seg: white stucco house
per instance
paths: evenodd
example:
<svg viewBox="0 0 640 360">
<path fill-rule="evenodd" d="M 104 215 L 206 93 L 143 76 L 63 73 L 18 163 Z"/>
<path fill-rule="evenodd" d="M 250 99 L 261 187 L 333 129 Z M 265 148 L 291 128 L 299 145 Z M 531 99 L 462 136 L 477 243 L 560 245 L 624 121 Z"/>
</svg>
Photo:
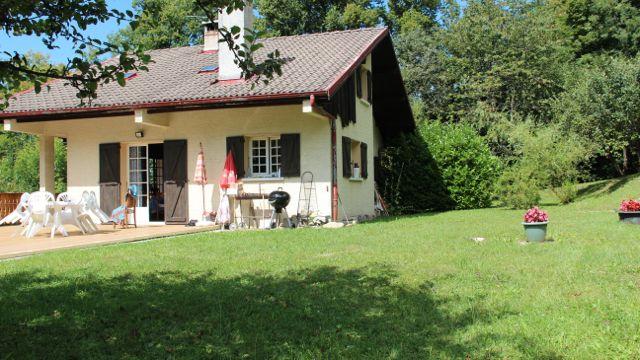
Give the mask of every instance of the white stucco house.
<svg viewBox="0 0 640 360">
<path fill-rule="evenodd" d="M 219 195 L 217 179 L 229 150 L 233 153 L 243 191 L 267 193 L 280 187 L 291 194 L 289 215 L 297 212 L 301 173 L 310 172 L 314 175 L 317 213 L 337 219 L 346 213 L 350 216 L 374 214 L 374 180 L 376 157 L 387 139 L 399 133 L 413 130 L 415 125 L 388 29 L 373 28 L 264 39 L 258 58 L 276 49 L 289 61 L 282 68 L 283 74 L 270 82 L 252 87 L 251 81 L 242 80 L 226 44 L 219 46 L 216 26 L 205 26 L 205 45 L 155 50 L 150 52 L 152 60 L 148 71 L 128 74 L 125 88 L 111 82 L 98 88 L 98 99 L 81 106 L 73 88 L 60 81 L 49 82 L 50 89 L 37 94 L 30 90 L 16 95 L 0 115 L 5 130 L 37 134 L 40 138 L 40 187 L 53 192 L 54 176 L 53 144 L 56 136 L 67 140 L 68 191 L 78 195 L 87 190 L 99 194 L 100 206 L 107 212 L 120 204 L 125 191 L 131 184 L 138 187 L 138 223 L 165 222 L 169 224 L 183 224 L 192 219 L 199 219 L 202 213 L 202 187 L 193 183 L 197 155 L 202 143 L 210 182 L 205 188 L 207 210 L 216 209 Z M 251 27 L 253 13 L 238 11 L 220 18 L 222 26 Z M 164 196 L 164 215 L 151 209 L 151 196 Z M 355 163 L 362 176 L 353 177 Z"/>
</svg>

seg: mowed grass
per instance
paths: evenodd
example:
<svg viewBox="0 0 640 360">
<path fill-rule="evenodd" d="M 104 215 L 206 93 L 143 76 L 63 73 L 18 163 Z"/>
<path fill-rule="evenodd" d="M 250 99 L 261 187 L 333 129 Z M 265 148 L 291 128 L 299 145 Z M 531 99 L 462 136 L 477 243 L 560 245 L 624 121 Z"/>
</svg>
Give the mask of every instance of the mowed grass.
<svg viewBox="0 0 640 360">
<path fill-rule="evenodd" d="M 337 230 L 310 229 L 202 234 L 131 244 L 57 252 L 0 263 L 0 358 L 176 358 L 315 359 L 536 358 L 600 359 L 617 358 L 640 358 L 640 226 L 620 224 L 614 211 L 622 198 L 640 196 L 640 179 L 634 177 L 585 185 L 578 203 L 556 207 L 551 196 L 546 201 L 551 220 L 549 243 L 523 245 L 522 211 L 495 209 L 450 212 L 383 220 Z M 471 237 L 486 237 L 482 244 L 471 241 Z"/>
</svg>

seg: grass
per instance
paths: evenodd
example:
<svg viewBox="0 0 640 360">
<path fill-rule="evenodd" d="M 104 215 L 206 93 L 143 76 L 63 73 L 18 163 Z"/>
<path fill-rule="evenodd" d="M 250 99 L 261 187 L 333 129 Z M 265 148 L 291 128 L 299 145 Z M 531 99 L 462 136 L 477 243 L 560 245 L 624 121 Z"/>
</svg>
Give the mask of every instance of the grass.
<svg viewBox="0 0 640 360">
<path fill-rule="evenodd" d="M 550 195 L 544 199 L 551 218 L 549 243 L 522 245 L 521 212 L 497 208 L 388 219 L 337 230 L 302 230 L 191 235 L 148 242 L 52 253 L 0 263 L 0 358 L 169 358 L 326 359 L 347 358 L 380 359 L 443 358 L 639 358 L 640 349 L 640 227 L 618 223 L 614 211 L 622 198 L 640 194 L 640 178 L 634 177 L 585 185 L 576 204 L 555 206 Z M 478 235 L 487 239 L 479 244 L 469 239 Z"/>
</svg>

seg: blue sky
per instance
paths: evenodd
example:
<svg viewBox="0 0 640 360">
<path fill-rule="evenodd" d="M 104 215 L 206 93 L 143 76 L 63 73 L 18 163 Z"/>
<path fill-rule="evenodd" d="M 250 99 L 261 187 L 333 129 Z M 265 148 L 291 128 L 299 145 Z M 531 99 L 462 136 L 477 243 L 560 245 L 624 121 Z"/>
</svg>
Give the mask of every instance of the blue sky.
<svg viewBox="0 0 640 360">
<path fill-rule="evenodd" d="M 0 32 L 0 52 L 8 51 L 11 52 L 16 51 L 23 53 L 30 50 L 44 53 L 50 55 L 52 63 L 66 63 L 66 59 L 73 56 L 72 44 L 61 40 L 57 44 L 61 49 L 50 50 L 46 48 L 38 37 L 32 36 L 23 36 L 17 37 L 9 36 L 4 32 Z M 102 23 L 89 28 L 86 33 L 95 38 L 103 40 L 110 34 L 118 30 L 118 28 L 126 26 L 125 22 L 119 25 L 113 20 L 106 23 Z M 131 0 L 107 0 L 109 7 L 122 11 L 131 9 Z"/>
</svg>

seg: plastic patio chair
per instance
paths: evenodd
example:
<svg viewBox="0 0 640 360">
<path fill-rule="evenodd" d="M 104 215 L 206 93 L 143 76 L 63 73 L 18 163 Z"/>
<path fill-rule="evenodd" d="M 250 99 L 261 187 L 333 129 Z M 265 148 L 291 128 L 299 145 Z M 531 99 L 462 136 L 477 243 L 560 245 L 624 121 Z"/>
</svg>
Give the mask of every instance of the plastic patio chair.
<svg viewBox="0 0 640 360">
<path fill-rule="evenodd" d="M 54 202 L 54 197 L 51 193 L 38 191 L 31 194 L 28 201 L 28 224 L 24 232 L 27 238 L 32 238 L 41 229 L 51 225 L 51 213 L 48 206 Z"/>
</svg>

